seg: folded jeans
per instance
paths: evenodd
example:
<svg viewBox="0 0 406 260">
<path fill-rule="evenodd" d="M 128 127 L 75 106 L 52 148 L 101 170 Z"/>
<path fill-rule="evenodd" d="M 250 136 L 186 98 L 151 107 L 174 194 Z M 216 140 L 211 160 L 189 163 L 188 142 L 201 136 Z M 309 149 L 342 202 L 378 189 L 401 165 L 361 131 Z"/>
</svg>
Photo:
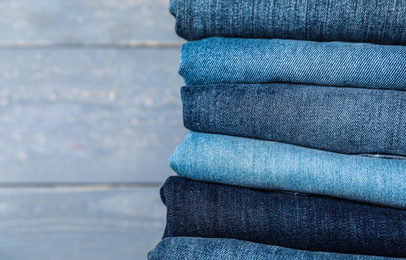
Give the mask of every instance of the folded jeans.
<svg viewBox="0 0 406 260">
<path fill-rule="evenodd" d="M 183 104 L 183 119 L 185 127 L 193 131 L 240 136 L 288 143 L 323 150 L 348 154 L 373 154 L 406 156 L 406 91 L 356 88 L 332 87 L 321 86 L 277 83 L 270 84 L 253 84 L 190 86 L 181 88 L 181 93 Z"/>
<path fill-rule="evenodd" d="M 377 260 L 402 259 L 400 258 L 391 258 L 374 256 L 341 254 L 324 252 L 316 252 L 292 249 L 276 246 L 262 244 L 232 239 L 210 238 L 176 237 L 170 237 L 162 240 L 148 255 L 148 260 L 174 260 L 178 259 L 189 260 Z"/>
<path fill-rule="evenodd" d="M 161 189 L 161 199 L 167 207 L 167 222 L 163 238 L 183 236 L 192 237 L 221 238 L 229 238 L 280 246 L 303 250 L 396 257 L 406 257 L 406 211 L 321 196 L 313 196 L 302 194 L 273 191 L 264 191 L 225 185 L 194 181 L 179 177 L 169 177 Z"/>
<path fill-rule="evenodd" d="M 399 46 L 379 45 L 363 43 L 323 42 L 270 39 L 209 38 L 184 44 L 181 49 L 179 73 L 184 78 L 186 85 L 237 84 L 249 84 L 278 82 L 334 86 L 406 90 L 406 46 Z"/>
<path fill-rule="evenodd" d="M 274 38 L 319 41 L 367 42 L 379 44 L 406 45 L 406 0 L 395 1 L 379 0 L 372 1 L 368 0 L 258 0 L 233 0 L 223 1 L 215 0 L 211 1 L 203 0 L 170 0 L 170 11 L 176 18 L 175 30 L 178 35 L 188 40 L 196 40 L 216 36 L 234 38 L 263 38 L 270 39 Z"/>
<path fill-rule="evenodd" d="M 276 142 L 222 135 L 193 132 L 189 132 L 182 143 L 178 146 L 169 159 L 170 166 L 180 176 L 200 181 L 213 182 L 244 187 L 273 190 L 281 190 L 330 196 L 398 208 L 406 210 L 406 160 L 384 159 L 334 153 Z"/>
</svg>

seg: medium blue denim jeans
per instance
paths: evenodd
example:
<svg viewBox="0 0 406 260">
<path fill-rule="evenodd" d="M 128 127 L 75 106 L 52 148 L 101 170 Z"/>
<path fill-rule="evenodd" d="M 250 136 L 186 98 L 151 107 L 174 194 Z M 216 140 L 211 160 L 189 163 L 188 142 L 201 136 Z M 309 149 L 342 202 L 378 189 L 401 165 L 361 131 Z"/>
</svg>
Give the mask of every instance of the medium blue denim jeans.
<svg viewBox="0 0 406 260">
<path fill-rule="evenodd" d="M 324 252 L 316 252 L 291 249 L 282 247 L 232 239 L 210 238 L 176 237 L 164 238 L 148 255 L 148 260 L 176 260 L 180 259 L 185 260 L 379 260 L 402 259 L 400 258 L 393 258 L 373 256 L 341 254 Z"/>
<path fill-rule="evenodd" d="M 197 40 L 214 36 L 236 38 L 263 38 L 270 39 L 274 38 L 319 41 L 367 42 L 381 44 L 406 45 L 406 0 L 393 1 L 383 0 L 290 0 L 229 0 L 225 1 L 217 0 L 210 1 L 204 0 L 170 0 L 170 11 L 176 18 L 175 29 L 178 35 L 188 40 Z"/>
<path fill-rule="evenodd" d="M 326 42 L 318 42 L 275 39 L 271 40 L 265 39 L 209 38 L 184 44 L 181 48 L 179 74 L 184 78 L 186 85 L 237 84 L 250 84 L 279 82 L 335 86 L 369 88 L 391 89 L 406 90 L 406 46 L 399 46 L 379 45 L 362 43 Z"/>
<path fill-rule="evenodd" d="M 182 143 L 178 146 L 173 154 L 169 159 L 170 166 L 180 176 L 200 181 L 213 182 L 244 187 L 272 190 L 281 190 L 330 196 L 404 209 L 406 209 L 406 160 L 401 160 L 365 157 L 356 155 L 347 155 L 306 148 L 282 143 L 222 135 L 193 132 L 189 132 Z"/>
<path fill-rule="evenodd" d="M 406 257 L 406 211 L 377 206 L 328 197 L 273 191 L 265 191 L 218 184 L 195 181 L 179 177 L 169 177 L 161 189 L 162 200 L 167 207 L 167 223 L 163 237 L 179 237 L 177 236 L 216 238 L 229 238 L 304 250 L 397 257 Z"/>
<path fill-rule="evenodd" d="M 183 104 L 183 117 L 185 127 L 193 131 L 240 136 L 287 143 L 329 151 L 350 154 L 374 154 L 406 156 L 406 91 L 355 88 L 333 87 L 277 83 L 267 84 L 245 85 L 216 85 L 181 87 L 181 93 Z"/>
</svg>

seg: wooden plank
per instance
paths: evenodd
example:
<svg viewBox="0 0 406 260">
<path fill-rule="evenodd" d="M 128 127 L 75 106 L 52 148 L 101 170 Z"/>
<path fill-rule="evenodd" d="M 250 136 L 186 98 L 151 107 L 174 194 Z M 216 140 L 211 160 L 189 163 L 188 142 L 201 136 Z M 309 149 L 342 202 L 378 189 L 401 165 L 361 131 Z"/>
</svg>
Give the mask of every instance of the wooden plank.
<svg viewBox="0 0 406 260">
<path fill-rule="evenodd" d="M 168 157 L 183 138 L 186 131 L 182 126 L 181 104 L 179 87 L 183 85 L 183 80 L 177 75 L 179 50 L 171 49 L 0 49 L 0 86 L 0 182 L 135 182 L 162 181 L 172 173 L 167 162 Z"/>
<path fill-rule="evenodd" d="M 175 20 L 169 12 L 169 1 L 165 0 L 71 0 L 67 1 L 57 0 L 21 0 L 17 1 L 8 0 L 0 2 L 0 32 L 1 36 L 0 43 L 23 42 L 78 43 L 112 43 L 136 41 L 175 42 L 183 42 L 180 38 L 175 35 L 174 28 Z"/>
<path fill-rule="evenodd" d="M 160 200 L 158 189 L 98 189 L 82 188 L 78 189 L 0 189 L 0 259 L 26 260 L 54 259 L 58 260 L 83 259 L 123 259 L 145 259 L 148 251 L 154 248 L 161 238 L 164 230 L 166 209 Z"/>
</svg>

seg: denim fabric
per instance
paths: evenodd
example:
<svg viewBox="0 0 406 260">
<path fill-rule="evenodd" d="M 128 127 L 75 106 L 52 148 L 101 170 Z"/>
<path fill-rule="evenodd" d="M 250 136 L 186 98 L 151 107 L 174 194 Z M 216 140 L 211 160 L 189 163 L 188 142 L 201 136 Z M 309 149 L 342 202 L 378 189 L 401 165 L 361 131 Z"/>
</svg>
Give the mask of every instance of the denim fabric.
<svg viewBox="0 0 406 260">
<path fill-rule="evenodd" d="M 392 258 L 373 256 L 355 255 L 321 252 L 316 252 L 292 249 L 281 247 L 231 239 L 207 238 L 177 237 L 163 239 L 148 255 L 148 260 L 175 260 L 179 259 L 190 260 L 379 260 L 400 259 L 402 258 Z"/>
<path fill-rule="evenodd" d="M 406 209 L 406 160 L 400 160 L 364 157 L 356 155 L 346 155 L 275 142 L 222 135 L 190 132 L 169 159 L 170 166 L 180 176 L 200 181 L 213 182 L 244 187 L 271 190 L 281 190 L 331 196 L 336 197 L 398 208 Z"/>
<path fill-rule="evenodd" d="M 328 42 L 317 42 L 273 39 L 275 40 L 257 39 L 212 38 L 190 42 L 183 45 L 181 50 L 179 74 L 184 78 L 186 85 L 231 84 L 241 83 L 247 84 L 281 82 L 323 85 L 406 90 L 406 46 L 388 46 L 360 43 Z"/>
<path fill-rule="evenodd" d="M 163 237 L 173 237 L 182 236 L 216 238 L 230 238 L 286 247 L 295 249 L 355 254 L 400 257 L 406 257 L 406 211 L 388 208 L 327 197 L 272 191 L 264 191 L 225 185 L 194 181 L 179 177 L 170 177 L 161 189 L 161 197 L 167 208 L 167 223 Z"/>
<path fill-rule="evenodd" d="M 367 42 L 381 44 L 406 45 L 406 0 L 395 1 L 381 0 L 260 0 L 211 0 L 170 0 L 170 11 L 176 18 L 175 30 L 178 35 L 188 40 L 196 40 L 215 36 L 237 38 L 263 38 L 270 39 L 274 38 L 319 41 Z"/>
<path fill-rule="evenodd" d="M 195 131 L 241 136 L 276 141 L 329 151 L 351 154 L 384 154 L 406 156 L 406 91 L 316 86 L 276 83 L 270 84 L 246 85 L 221 85 L 182 87 L 181 92 L 183 104 L 183 116 L 185 128 Z"/>
</svg>

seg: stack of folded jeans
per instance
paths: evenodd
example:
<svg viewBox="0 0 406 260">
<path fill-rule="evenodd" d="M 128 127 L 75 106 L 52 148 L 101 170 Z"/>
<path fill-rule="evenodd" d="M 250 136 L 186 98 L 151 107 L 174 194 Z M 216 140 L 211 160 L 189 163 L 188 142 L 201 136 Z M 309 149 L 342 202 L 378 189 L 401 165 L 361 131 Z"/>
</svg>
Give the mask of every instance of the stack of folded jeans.
<svg viewBox="0 0 406 260">
<path fill-rule="evenodd" d="M 178 176 L 169 178 L 161 189 L 161 199 L 167 207 L 167 223 L 162 241 L 148 254 L 149 259 L 396 259 L 406 256 L 406 45 L 406 1 L 363 0 L 171 0 L 170 10 L 176 19 L 176 33 L 191 42 L 182 45 L 179 72 L 184 78 L 186 86 L 181 88 L 184 124 L 190 131 L 169 159 L 170 165 Z"/>
</svg>

